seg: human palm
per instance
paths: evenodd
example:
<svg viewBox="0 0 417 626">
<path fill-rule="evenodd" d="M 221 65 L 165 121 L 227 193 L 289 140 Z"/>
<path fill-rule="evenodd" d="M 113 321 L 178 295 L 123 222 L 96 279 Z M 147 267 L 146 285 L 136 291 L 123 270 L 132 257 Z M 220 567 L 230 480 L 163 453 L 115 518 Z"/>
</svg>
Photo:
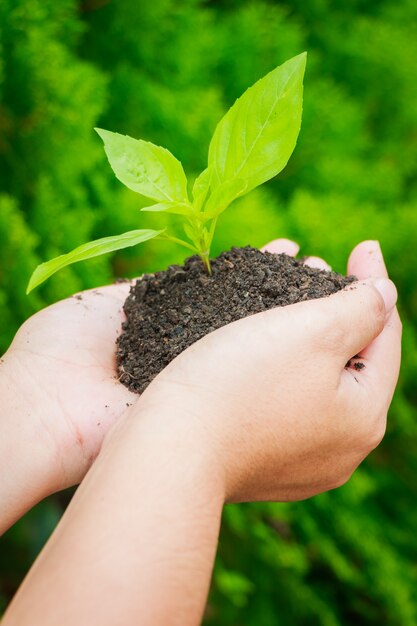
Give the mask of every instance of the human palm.
<svg viewBox="0 0 417 626">
<path fill-rule="evenodd" d="M 55 491 L 79 483 L 99 452 L 105 435 L 129 404 L 137 401 L 138 396 L 128 391 L 117 379 L 115 356 L 115 341 L 124 318 L 122 307 L 130 289 L 130 283 L 126 282 L 86 291 L 59 302 L 40 311 L 25 322 L 18 332 L 6 356 L 17 384 L 17 392 L 25 395 L 29 405 L 27 413 L 31 418 L 39 420 L 39 431 L 48 446 L 52 445 L 54 485 L 50 489 Z M 294 256 L 298 250 L 298 245 L 286 239 L 278 239 L 264 246 L 263 250 L 277 253 L 284 252 Z"/>
<path fill-rule="evenodd" d="M 6 355 L 15 392 L 24 397 L 27 407 L 26 416 L 39 421 L 39 434 L 51 448 L 54 461 L 53 473 L 56 477 L 51 490 L 58 490 L 80 482 L 98 453 L 105 435 L 128 405 L 137 401 L 138 396 L 128 391 L 117 379 L 115 356 L 115 341 L 119 333 L 124 316 L 122 307 L 131 285 L 127 282 L 87 291 L 59 302 L 35 314 L 20 329 Z M 386 270 L 378 256 L 370 256 L 369 242 L 364 242 L 352 253 L 348 270 L 361 278 L 372 276 L 386 276 Z M 297 254 L 298 244 L 280 239 L 268 244 L 262 249 L 277 253 Z M 312 257 L 306 262 L 323 270 L 327 267 L 323 260 Z M 376 352 L 382 343 L 379 338 L 368 350 Z M 382 335 L 391 331 L 388 327 Z"/>
<path fill-rule="evenodd" d="M 115 356 L 115 340 L 120 331 L 124 316 L 122 306 L 128 294 L 130 283 L 122 283 L 84 292 L 50 306 L 31 317 L 20 329 L 7 353 L 6 358 L 13 370 L 13 379 L 19 381 L 19 389 L 25 396 L 31 409 L 31 419 L 39 419 L 41 435 L 52 445 L 52 454 L 57 465 L 55 489 L 61 489 L 79 482 L 99 452 L 104 436 L 128 405 L 136 401 L 138 396 L 128 391 L 117 379 Z"/>
</svg>

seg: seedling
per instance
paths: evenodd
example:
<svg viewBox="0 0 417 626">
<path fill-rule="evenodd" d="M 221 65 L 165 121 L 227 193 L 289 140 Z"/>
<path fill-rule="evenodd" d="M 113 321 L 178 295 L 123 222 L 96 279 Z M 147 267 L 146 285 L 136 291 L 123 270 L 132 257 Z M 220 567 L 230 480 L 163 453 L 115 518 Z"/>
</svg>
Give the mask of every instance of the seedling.
<svg viewBox="0 0 417 626">
<path fill-rule="evenodd" d="M 218 217 L 232 202 L 275 176 L 285 167 L 296 144 L 301 124 L 303 85 L 306 57 L 305 52 L 280 65 L 246 90 L 219 122 L 209 145 L 207 168 L 197 177 L 192 188 L 192 201 L 189 197 L 187 179 L 181 164 L 169 150 L 149 142 L 101 129 L 95 129 L 103 141 L 108 160 L 117 178 L 130 189 L 151 200 L 155 203 L 140 210 L 144 211 L 173 213 L 182 219 L 185 240 L 174 237 L 165 230 L 133 230 L 120 235 L 99 239 L 82 245 L 70 252 L 39 265 L 32 274 L 27 289 L 27 294 L 56 272 L 70 264 L 141 243 L 152 238 L 169 240 L 183 246 L 200 257 L 209 274 L 211 273 L 209 255 Z"/>
</svg>

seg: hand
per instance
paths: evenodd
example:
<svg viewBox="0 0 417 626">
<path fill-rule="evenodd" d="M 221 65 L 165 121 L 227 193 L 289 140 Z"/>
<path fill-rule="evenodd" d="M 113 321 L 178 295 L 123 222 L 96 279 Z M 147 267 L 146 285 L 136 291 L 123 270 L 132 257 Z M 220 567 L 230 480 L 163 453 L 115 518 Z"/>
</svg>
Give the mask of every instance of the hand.
<svg viewBox="0 0 417 626">
<path fill-rule="evenodd" d="M 122 307 L 130 286 L 128 282 L 83 292 L 59 302 L 37 313 L 23 324 L 4 357 L 0 373 L 3 383 L 13 397 L 9 404 L 15 410 L 11 418 L 22 429 L 30 425 L 38 440 L 37 445 L 41 440 L 47 448 L 45 455 L 50 465 L 45 472 L 48 482 L 43 489 L 44 495 L 80 482 L 99 451 L 105 434 L 130 403 L 136 402 L 138 396 L 129 392 L 117 379 L 115 363 L 115 341 L 124 318 Z M 16 398 L 20 399 L 16 406 Z"/>
<path fill-rule="evenodd" d="M 2 510 L 0 521 L 0 533 L 36 502 L 52 493 L 80 482 L 98 453 L 105 435 L 127 406 L 138 401 L 138 395 L 131 393 L 118 382 L 115 363 L 115 341 L 124 319 L 122 308 L 131 284 L 127 282 L 83 292 L 53 305 L 39 312 L 23 324 L 0 363 L 1 426 L 2 442 L 0 452 L 8 471 L 9 481 L 3 479 L 0 491 L 0 503 Z M 13 448 L 13 454 L 5 454 Z"/>
<path fill-rule="evenodd" d="M 203 338 L 179 356 L 152 382 L 140 399 L 111 430 L 97 459 L 4 617 L 4 625 L 54 625 L 59 611 L 62 624 L 169 624 L 196 625 L 201 621 L 216 549 L 223 501 L 300 499 L 341 484 L 384 434 L 386 414 L 398 373 L 401 329 L 395 312 L 391 313 L 397 295 L 393 284 L 385 280 L 359 284 L 330 297 L 257 314 L 224 327 Z M 351 254 L 350 265 L 358 275 L 384 275 L 382 256 L 373 242 L 365 242 Z M 359 353 L 365 368 L 358 371 L 345 368 L 347 361 Z M 118 588 L 116 603 L 112 592 Z"/>
<path fill-rule="evenodd" d="M 128 405 L 138 400 L 138 395 L 131 393 L 116 380 L 115 341 L 124 318 L 122 308 L 131 284 L 127 282 L 83 292 L 50 306 L 31 317 L 19 330 L 3 360 L 0 376 L 14 397 L 18 396 L 27 400 L 17 405 L 12 416 L 14 423 L 18 423 L 24 413 L 25 421 L 33 420 L 39 424 L 35 429 L 39 444 L 43 442 L 47 448 L 43 456 L 52 463 L 47 472 L 49 483 L 42 488 L 44 495 L 79 483 L 99 452 L 104 436 Z M 295 254 L 299 247 L 287 240 L 278 240 L 270 244 L 277 251 Z"/>
<path fill-rule="evenodd" d="M 228 501 L 257 500 L 291 500 L 304 498 L 343 484 L 362 460 L 380 441 L 385 431 L 386 417 L 399 371 L 401 326 L 395 309 L 396 289 L 388 279 L 379 248 L 374 242 L 363 242 L 351 254 L 348 272 L 355 272 L 360 279 L 370 276 L 382 278 L 363 281 L 328 298 L 306 302 L 257 314 L 224 327 L 205 337 L 176 358 L 155 380 L 142 396 L 140 409 L 155 414 L 162 398 L 170 413 L 184 416 L 182 421 L 197 424 L 204 432 L 204 445 L 210 446 L 224 474 Z M 365 367 L 358 371 L 345 365 L 357 354 Z M 175 429 L 181 425 L 174 424 L 167 427 Z"/>
</svg>

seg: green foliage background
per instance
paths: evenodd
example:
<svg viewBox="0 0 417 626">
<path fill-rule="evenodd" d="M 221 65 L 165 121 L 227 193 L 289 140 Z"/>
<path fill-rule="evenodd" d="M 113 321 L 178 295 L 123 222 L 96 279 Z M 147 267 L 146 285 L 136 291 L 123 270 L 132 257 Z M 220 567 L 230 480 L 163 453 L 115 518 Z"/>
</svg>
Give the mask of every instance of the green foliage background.
<svg viewBox="0 0 417 626">
<path fill-rule="evenodd" d="M 146 270 L 157 270 L 183 258 L 183 250 L 158 242 L 65 269 L 29 298 L 23 293 L 33 266 L 89 239 L 143 227 L 156 227 L 159 218 L 138 213 L 140 199 L 117 182 L 107 164 L 101 142 L 92 130 L 96 125 L 163 144 L 181 159 L 188 173 L 196 174 L 204 167 L 209 139 L 219 117 L 245 88 L 276 65 L 305 49 L 309 51 L 303 123 L 298 145 L 286 170 L 275 180 L 236 203 L 220 218 L 214 253 L 233 245 L 260 245 L 277 236 L 291 237 L 302 244 L 302 253 L 324 256 L 338 271 L 344 271 L 348 253 L 360 239 L 379 238 L 400 293 L 400 305 L 405 324 L 403 370 L 384 443 L 343 488 L 302 503 L 229 506 L 225 511 L 218 558 L 206 617 L 207 625 L 233 626 L 377 624 L 409 626 L 417 624 L 417 325 L 416 321 L 417 213 L 417 3 L 413 0 L 283 0 L 279 1 L 125 0 L 0 0 L 0 350 L 5 350 L 19 325 L 38 309 L 77 290 L 109 282 L 114 275 L 134 275 Z M 3 608 L 62 512 L 63 497 L 41 503 L 0 540 L 0 604 Z"/>
</svg>

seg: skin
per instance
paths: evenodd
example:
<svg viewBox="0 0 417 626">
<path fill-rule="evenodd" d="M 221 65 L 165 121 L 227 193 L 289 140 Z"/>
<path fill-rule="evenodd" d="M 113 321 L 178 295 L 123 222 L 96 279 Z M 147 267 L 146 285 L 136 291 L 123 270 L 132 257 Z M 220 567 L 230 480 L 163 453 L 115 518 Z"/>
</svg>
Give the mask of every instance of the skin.
<svg viewBox="0 0 417 626">
<path fill-rule="evenodd" d="M 105 435 L 130 404 L 134 403 L 139 399 L 118 382 L 115 367 L 114 343 L 125 318 L 122 308 L 130 288 L 130 282 L 88 290 L 43 309 L 24 323 L 16 335 L 9 349 L 0 362 L 0 396 L 2 400 L 0 455 L 7 470 L 0 485 L 0 535 L 35 504 L 50 494 L 79 483 L 98 454 Z M 285 238 L 269 243 L 264 249 L 295 255 L 299 246 Z M 32 455 L 27 455 L 28 444 Z"/>
<path fill-rule="evenodd" d="M 127 405 L 136 402 L 138 398 L 117 381 L 115 369 L 114 343 L 124 319 L 122 307 L 129 291 L 129 282 L 85 292 L 57 303 L 37 313 L 22 325 L 0 365 L 0 395 L 2 402 L 1 429 L 8 436 L 2 436 L 0 444 L 0 457 L 8 460 L 10 481 L 0 483 L 0 534 L 38 501 L 54 492 L 79 483 L 97 455 L 108 430 L 125 411 Z M 32 455 L 27 455 L 28 445 Z"/>
<path fill-rule="evenodd" d="M 58 527 L 40 555 L 4 617 L 3 625 L 96 624 L 129 626 L 135 624 L 192 626 L 200 622 L 204 609 L 215 554 L 222 507 L 227 502 L 255 500 L 297 500 L 343 484 L 366 455 L 378 444 L 384 434 L 387 412 L 398 375 L 401 327 L 395 308 L 396 289 L 387 279 L 381 253 L 375 242 L 364 242 L 353 251 L 348 265 L 362 280 L 353 288 L 323 299 L 260 313 L 217 330 L 187 349 L 154 380 L 137 403 L 126 410 L 106 437 L 102 450 L 77 492 Z M 366 367 L 358 372 L 345 367 L 348 360 L 359 353 Z M 61 463 L 74 465 L 74 460 L 67 439 L 61 453 Z M 85 442 L 92 427 L 87 420 Z"/>
</svg>

